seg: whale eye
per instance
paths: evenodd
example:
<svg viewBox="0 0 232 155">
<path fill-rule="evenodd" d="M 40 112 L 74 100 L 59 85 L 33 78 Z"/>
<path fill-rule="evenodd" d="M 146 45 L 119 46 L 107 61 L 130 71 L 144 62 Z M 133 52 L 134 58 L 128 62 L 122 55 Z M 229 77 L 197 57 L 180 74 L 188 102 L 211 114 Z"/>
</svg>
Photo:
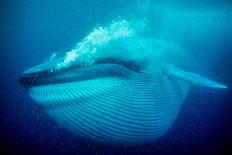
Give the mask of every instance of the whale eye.
<svg viewBox="0 0 232 155">
<path fill-rule="evenodd" d="M 118 58 L 113 57 L 109 57 L 107 58 L 103 58 L 96 60 L 97 61 L 93 64 L 114 64 L 122 66 L 126 68 L 131 71 L 138 72 L 140 72 L 141 68 L 142 70 L 142 65 L 137 62 L 133 60 L 125 60 Z"/>
</svg>

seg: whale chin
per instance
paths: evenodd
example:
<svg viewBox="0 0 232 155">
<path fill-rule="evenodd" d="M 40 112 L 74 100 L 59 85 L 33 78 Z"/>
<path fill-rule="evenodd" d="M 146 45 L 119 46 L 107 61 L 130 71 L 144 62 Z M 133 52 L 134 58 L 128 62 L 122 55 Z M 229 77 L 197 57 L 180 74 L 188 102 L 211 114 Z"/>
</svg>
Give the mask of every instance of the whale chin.
<svg viewBox="0 0 232 155">
<path fill-rule="evenodd" d="M 153 70 L 152 73 L 139 70 L 133 70 L 128 67 L 123 66 L 119 64 L 96 64 L 96 65 L 76 70 L 70 70 L 57 73 L 50 73 L 54 75 L 43 77 L 45 81 L 36 82 L 32 84 L 27 81 L 40 79 L 41 77 L 37 78 L 38 72 L 33 74 L 28 72 L 22 76 L 21 83 L 27 84 L 27 88 L 32 99 L 39 103 L 52 118 L 60 125 L 77 136 L 100 143 L 122 145 L 130 145 L 150 143 L 154 142 L 160 137 L 166 133 L 173 123 L 179 112 L 189 87 L 187 83 L 177 79 L 171 79 L 164 75 L 163 71 L 158 68 Z M 45 73 L 40 70 L 40 74 Z M 67 81 L 61 81 L 65 79 Z"/>
</svg>

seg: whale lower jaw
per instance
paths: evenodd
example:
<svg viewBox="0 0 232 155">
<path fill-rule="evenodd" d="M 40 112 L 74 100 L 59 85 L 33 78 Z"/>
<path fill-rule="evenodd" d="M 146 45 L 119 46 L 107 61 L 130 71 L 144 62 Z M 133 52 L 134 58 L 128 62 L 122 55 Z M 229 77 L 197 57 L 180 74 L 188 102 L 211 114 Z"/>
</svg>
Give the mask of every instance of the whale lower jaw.
<svg viewBox="0 0 232 155">
<path fill-rule="evenodd" d="M 174 79 L 170 79 L 161 73 L 157 73 L 152 77 L 148 77 L 144 75 L 137 76 L 130 79 L 126 79 L 113 77 L 100 78 L 86 81 L 55 84 L 32 87 L 29 91 L 32 98 L 45 108 L 46 112 L 59 124 L 76 135 L 80 137 L 102 143 L 124 144 L 129 145 L 155 142 L 160 137 L 165 134 L 167 130 L 171 127 L 180 110 L 181 106 L 188 91 L 189 86 L 184 82 Z"/>
</svg>

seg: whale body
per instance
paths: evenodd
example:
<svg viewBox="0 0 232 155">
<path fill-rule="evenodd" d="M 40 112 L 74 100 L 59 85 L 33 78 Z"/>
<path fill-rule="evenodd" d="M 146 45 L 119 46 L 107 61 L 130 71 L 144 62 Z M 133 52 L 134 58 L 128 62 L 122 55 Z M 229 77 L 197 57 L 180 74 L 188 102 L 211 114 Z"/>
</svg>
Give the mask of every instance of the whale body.
<svg viewBox="0 0 232 155">
<path fill-rule="evenodd" d="M 189 62 L 186 57 L 188 55 L 184 49 L 177 45 L 166 41 L 155 39 L 134 37 L 114 40 L 99 48 L 97 53 L 95 53 L 92 65 L 84 65 L 78 62 L 59 70 L 55 70 L 57 63 L 63 62 L 65 58 L 61 58 L 41 64 L 23 72 L 19 81 L 28 91 L 32 99 L 39 103 L 52 118 L 60 125 L 77 136 L 97 142 L 109 144 L 129 144 L 127 145 L 150 143 L 154 142 L 165 134 L 169 130 L 176 118 L 187 95 L 191 85 L 195 85 L 219 88 L 226 88 L 226 86 L 203 77 L 191 71 L 188 67 Z"/>
</svg>

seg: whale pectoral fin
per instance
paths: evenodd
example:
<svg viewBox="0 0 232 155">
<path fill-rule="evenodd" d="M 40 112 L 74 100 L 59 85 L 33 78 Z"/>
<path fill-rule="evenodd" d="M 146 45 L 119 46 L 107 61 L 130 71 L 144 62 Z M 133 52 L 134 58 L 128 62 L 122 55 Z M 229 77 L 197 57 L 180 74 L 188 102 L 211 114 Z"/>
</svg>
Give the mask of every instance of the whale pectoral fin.
<svg viewBox="0 0 232 155">
<path fill-rule="evenodd" d="M 202 86 L 208 87 L 221 88 L 227 88 L 227 86 L 223 84 L 210 80 L 206 78 L 195 73 L 185 71 L 178 68 L 174 65 L 166 65 L 165 69 L 165 73 L 166 72 L 168 76 L 174 77 L 182 80 L 185 81 L 189 82 L 190 84 Z"/>
</svg>

